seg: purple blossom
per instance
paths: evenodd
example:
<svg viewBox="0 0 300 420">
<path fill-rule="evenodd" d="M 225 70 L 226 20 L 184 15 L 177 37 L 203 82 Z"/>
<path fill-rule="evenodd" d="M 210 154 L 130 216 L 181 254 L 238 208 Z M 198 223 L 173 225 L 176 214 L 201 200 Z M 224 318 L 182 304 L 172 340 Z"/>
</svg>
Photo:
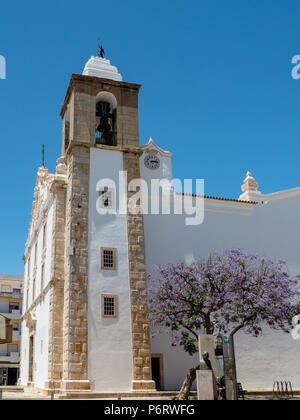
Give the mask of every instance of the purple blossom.
<svg viewBox="0 0 300 420">
<path fill-rule="evenodd" d="M 300 279 L 299 275 L 293 278 L 289 275 L 285 260 L 276 262 L 268 258 L 246 253 L 239 249 L 234 249 L 221 254 L 212 254 L 206 259 L 199 259 L 189 264 L 182 262 L 165 266 L 158 266 L 158 276 L 150 280 L 156 285 L 152 289 L 148 289 L 145 294 L 148 318 L 152 327 L 160 328 L 160 332 L 168 331 L 173 340 L 172 345 L 183 345 L 191 354 L 195 349 L 198 334 L 204 330 L 209 334 L 216 332 L 234 334 L 241 329 L 257 338 L 262 332 L 262 325 L 267 324 L 272 328 L 288 332 L 290 328 L 289 322 L 293 315 L 294 306 L 299 300 L 298 283 Z"/>
</svg>

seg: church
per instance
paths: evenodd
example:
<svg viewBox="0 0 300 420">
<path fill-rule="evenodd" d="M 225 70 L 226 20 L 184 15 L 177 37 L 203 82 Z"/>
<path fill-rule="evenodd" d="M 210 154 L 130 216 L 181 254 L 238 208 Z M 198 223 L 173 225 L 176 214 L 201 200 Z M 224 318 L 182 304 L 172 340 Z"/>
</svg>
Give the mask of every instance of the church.
<svg viewBox="0 0 300 420">
<path fill-rule="evenodd" d="M 207 256 L 213 251 L 221 252 L 233 248 L 240 248 L 276 259 L 287 259 L 291 274 L 300 273 L 300 187 L 270 194 L 261 193 L 253 176 L 248 172 L 242 187 L 242 195 L 236 199 L 209 197 L 200 193 L 199 197 L 189 196 L 194 209 L 200 216 L 199 223 L 187 223 L 187 214 L 144 211 L 133 211 L 132 207 L 145 209 L 144 203 L 137 204 L 134 198 L 138 186 L 144 191 L 143 197 L 151 200 L 155 194 L 145 190 L 145 185 L 151 185 L 153 180 L 167 180 L 172 184 L 172 153 L 161 148 L 151 138 L 148 144 L 140 145 L 139 134 L 139 84 L 124 82 L 121 73 L 106 59 L 99 55 L 88 60 L 82 74 L 73 74 L 61 109 L 62 127 L 62 152 L 58 159 L 55 173 L 49 173 L 45 166 L 38 169 L 30 227 L 24 255 L 24 296 L 22 318 L 20 386 L 30 386 L 46 394 L 52 391 L 63 393 L 153 393 L 159 390 L 174 391 L 180 388 L 188 370 L 197 363 L 198 356 L 190 357 L 180 348 L 172 348 L 169 336 L 163 335 L 153 338 L 146 317 L 140 310 L 140 299 L 149 282 L 148 274 L 155 278 L 156 266 Z M 291 381 L 295 390 L 300 388 L 300 342 L 288 335 L 265 328 L 262 338 L 252 338 L 241 332 L 236 339 L 236 350 L 238 379 L 246 389 L 258 391 L 271 390 L 275 380 Z M 173 203 L 182 202 L 184 194 L 169 187 Z"/>
</svg>

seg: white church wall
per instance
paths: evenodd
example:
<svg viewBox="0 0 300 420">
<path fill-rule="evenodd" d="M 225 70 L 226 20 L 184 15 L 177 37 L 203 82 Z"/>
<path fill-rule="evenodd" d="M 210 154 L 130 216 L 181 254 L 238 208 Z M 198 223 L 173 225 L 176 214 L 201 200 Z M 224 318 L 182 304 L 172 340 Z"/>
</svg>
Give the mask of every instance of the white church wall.
<svg viewBox="0 0 300 420">
<path fill-rule="evenodd" d="M 272 390 L 274 381 L 291 381 L 294 390 L 300 390 L 300 363 L 299 359 L 300 347 L 300 342 L 293 339 L 291 335 L 278 331 L 272 330 L 266 326 L 263 330 L 263 334 L 260 338 L 255 338 L 242 332 L 238 333 L 235 339 L 235 346 L 237 365 L 238 380 L 242 383 L 244 388 L 248 390 Z"/>
<path fill-rule="evenodd" d="M 37 255 L 36 268 L 37 266 L 36 275 L 35 293 L 35 297 L 36 297 L 40 294 L 41 290 L 40 291 L 41 281 L 41 268 L 42 252 L 43 236 L 43 232 L 42 225 L 40 225 L 38 233 L 37 242 Z"/>
<path fill-rule="evenodd" d="M 183 261 L 190 261 L 198 256 L 205 257 L 212 251 L 221 252 L 228 249 L 240 247 L 249 252 L 254 252 L 274 258 L 283 258 L 287 260 L 291 273 L 300 272 L 300 226 L 298 220 L 300 201 L 300 195 L 294 197 L 273 201 L 263 206 L 254 206 L 230 202 L 225 202 L 213 200 L 205 200 L 205 219 L 203 224 L 197 227 L 189 227 L 184 225 L 184 216 L 145 216 L 146 260 L 149 274 L 155 274 L 155 265 Z M 300 389 L 300 361 L 299 356 L 300 342 L 292 340 L 291 336 L 281 333 L 275 333 L 267 329 L 265 338 L 253 339 L 241 333 L 236 341 L 239 379 L 243 381 L 246 388 L 251 389 L 269 389 L 277 378 L 290 379 L 296 388 Z M 152 340 L 151 349 L 153 353 L 164 353 L 164 365 L 166 389 L 175 389 L 184 378 L 185 372 L 195 363 L 180 350 L 175 350 L 170 348 L 165 337 L 158 337 Z M 175 369 L 177 356 L 180 370 Z M 255 369 L 255 362 L 259 357 L 260 361 Z"/>
<path fill-rule="evenodd" d="M 43 298 L 37 306 L 36 311 L 37 315 L 36 330 L 34 338 L 34 383 L 35 387 L 40 388 L 44 388 L 45 383 L 48 378 L 48 353 L 49 331 L 49 289 Z"/>
<path fill-rule="evenodd" d="M 49 208 L 47 220 L 46 229 L 46 240 L 45 244 L 46 252 L 45 262 L 44 283 L 44 288 L 48 285 L 51 279 L 51 270 L 52 248 L 52 235 L 53 225 L 54 207 L 52 202 Z"/>
<path fill-rule="evenodd" d="M 20 366 L 20 381 L 21 385 L 27 385 L 28 381 L 29 363 L 29 331 L 27 327 L 26 328 L 26 323 L 24 319 L 21 324 L 21 345 Z"/>
<path fill-rule="evenodd" d="M 34 382 L 36 387 L 43 388 L 45 382 L 48 378 L 48 352 L 49 330 L 49 291 L 47 291 L 44 298 L 39 301 L 36 308 L 37 321 L 36 326 L 36 330 L 34 338 Z M 46 251 L 45 263 L 44 290 L 49 283 L 51 275 L 52 232 L 53 224 L 53 202 L 50 201 L 48 211 L 46 237 L 45 245 Z M 26 322 L 22 320 L 21 349 L 21 371 L 20 376 L 21 384 L 25 386 L 28 382 L 29 364 L 29 331 L 26 326 Z M 38 234 L 37 241 L 38 246 L 37 251 L 35 291 L 35 297 L 36 299 L 42 291 L 41 286 L 42 253 L 43 251 L 43 224 L 41 224 Z M 33 279 L 35 256 L 35 244 L 33 241 L 30 253 L 30 277 L 29 289 L 28 306 L 26 309 L 26 295 L 27 283 L 25 282 L 23 298 L 23 314 L 29 308 L 33 302 Z M 28 271 L 28 258 L 25 267 L 25 273 L 26 282 L 28 281 L 27 275 Z M 43 341 L 43 352 L 41 355 L 41 341 Z"/>
<path fill-rule="evenodd" d="M 30 278 L 28 292 L 29 293 L 28 302 L 28 308 L 30 307 L 32 303 L 33 291 L 33 282 L 34 264 L 34 245 L 29 251 L 30 264 L 29 267 L 29 280 Z"/>
<path fill-rule="evenodd" d="M 100 179 L 107 178 L 114 180 L 118 187 L 119 171 L 123 171 L 123 153 L 92 149 L 91 154 L 89 217 L 89 284 L 88 288 L 89 296 L 88 324 L 89 328 L 88 334 L 89 338 L 88 367 L 89 377 L 95 391 L 130 391 L 132 378 L 132 351 L 131 324 L 128 259 L 128 248 L 126 215 L 99 215 L 96 209 L 96 204 L 99 194 L 96 190 L 96 185 Z M 102 319 L 101 314 L 101 294 L 110 294 L 118 296 L 118 319 Z M 100 264 L 100 247 L 117 248 L 117 271 L 102 271 Z"/>
<path fill-rule="evenodd" d="M 256 339 L 248 336 L 241 332 L 236 339 L 237 366 L 239 378 L 250 389 L 262 389 L 271 390 L 275 380 L 287 380 L 292 382 L 294 389 L 300 389 L 300 341 L 294 340 L 291 335 L 271 330 L 266 327 L 263 331 L 263 337 Z M 300 226 L 299 222 L 300 194 L 286 198 L 272 201 L 265 205 L 257 208 L 253 216 L 256 235 L 255 243 L 249 243 L 250 250 L 275 259 L 285 259 L 288 263 L 289 270 L 292 275 L 300 273 Z M 247 243 L 243 248 L 247 249 Z"/>
</svg>

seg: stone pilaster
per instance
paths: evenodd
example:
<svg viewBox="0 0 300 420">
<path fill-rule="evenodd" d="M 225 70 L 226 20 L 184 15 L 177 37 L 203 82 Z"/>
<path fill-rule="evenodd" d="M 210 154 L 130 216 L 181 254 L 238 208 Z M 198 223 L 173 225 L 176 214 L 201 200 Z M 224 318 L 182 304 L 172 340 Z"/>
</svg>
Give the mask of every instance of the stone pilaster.
<svg viewBox="0 0 300 420">
<path fill-rule="evenodd" d="M 63 373 L 62 390 L 90 389 L 88 378 L 88 361 L 87 357 L 88 353 L 88 212 L 89 184 L 90 150 L 85 145 L 73 145 L 67 158 L 68 178 L 66 209 L 65 277 L 64 302 L 63 337 Z"/>
<path fill-rule="evenodd" d="M 45 389 L 56 390 L 60 388 L 61 384 L 63 365 L 63 318 L 64 296 L 64 272 L 65 238 L 65 216 L 66 194 L 66 183 L 62 181 L 53 182 L 52 191 L 54 199 L 52 238 L 51 267 L 50 299 L 49 308 L 49 336 L 48 359 L 48 381 L 45 385 Z"/>
<path fill-rule="evenodd" d="M 130 288 L 131 304 L 132 340 L 133 362 L 133 375 L 132 390 L 137 391 L 156 390 L 155 382 L 152 380 L 151 363 L 151 356 L 149 326 L 146 315 L 142 313 L 143 307 L 141 306 L 142 294 L 147 286 L 146 277 L 145 251 L 143 214 L 134 215 L 130 213 L 129 205 L 127 208 L 128 253 L 129 263 Z M 124 169 L 127 173 L 128 185 L 133 179 L 140 178 L 139 158 L 140 154 L 136 152 L 125 152 L 123 156 Z M 134 192 L 128 192 L 128 203 Z"/>
</svg>

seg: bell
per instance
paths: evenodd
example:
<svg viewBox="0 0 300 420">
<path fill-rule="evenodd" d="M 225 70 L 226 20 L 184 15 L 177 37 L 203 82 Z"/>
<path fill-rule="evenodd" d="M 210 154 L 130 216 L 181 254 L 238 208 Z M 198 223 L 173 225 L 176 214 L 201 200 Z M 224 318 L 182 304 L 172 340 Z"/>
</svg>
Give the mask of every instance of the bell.
<svg viewBox="0 0 300 420">
<path fill-rule="evenodd" d="M 97 131 L 101 133 L 106 133 L 111 131 L 112 129 L 109 120 L 112 116 L 110 113 L 110 104 L 107 102 L 100 101 L 97 105 L 97 109 L 96 116 L 100 118 L 100 123 L 98 127 L 97 126 Z"/>
<path fill-rule="evenodd" d="M 111 131 L 111 124 L 110 126 L 108 118 L 104 117 L 102 117 L 99 126 L 97 127 L 97 131 L 100 133 L 107 133 Z"/>
</svg>

